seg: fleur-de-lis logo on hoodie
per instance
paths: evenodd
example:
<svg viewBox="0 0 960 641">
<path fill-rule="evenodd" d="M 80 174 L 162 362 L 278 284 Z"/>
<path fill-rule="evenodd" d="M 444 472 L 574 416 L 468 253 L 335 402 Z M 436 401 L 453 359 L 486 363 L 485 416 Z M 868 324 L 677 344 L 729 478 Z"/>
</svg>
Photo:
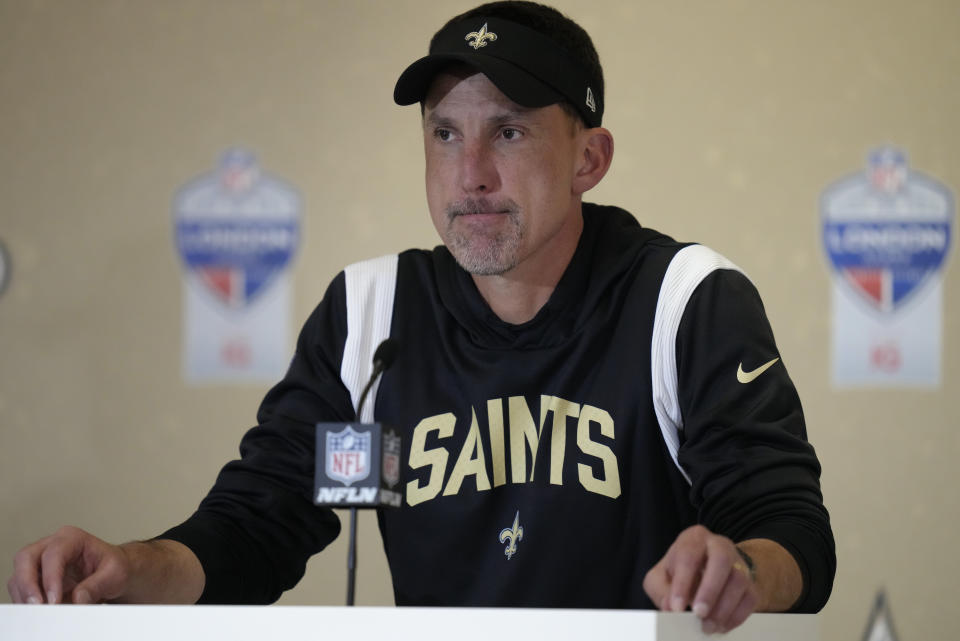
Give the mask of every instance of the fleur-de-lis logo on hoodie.
<svg viewBox="0 0 960 641">
<path fill-rule="evenodd" d="M 487 41 L 493 42 L 497 39 L 497 35 L 495 33 L 487 31 L 487 23 L 485 23 L 480 30 L 468 33 L 465 38 L 468 42 L 467 44 L 476 50 L 487 45 Z"/>
<path fill-rule="evenodd" d="M 500 543 L 507 543 L 504 553 L 509 561 L 517 551 L 517 544 L 523 537 L 523 527 L 519 525 L 519 511 L 517 511 L 512 526 L 508 528 L 504 528 L 500 533 L 499 538 Z"/>
</svg>

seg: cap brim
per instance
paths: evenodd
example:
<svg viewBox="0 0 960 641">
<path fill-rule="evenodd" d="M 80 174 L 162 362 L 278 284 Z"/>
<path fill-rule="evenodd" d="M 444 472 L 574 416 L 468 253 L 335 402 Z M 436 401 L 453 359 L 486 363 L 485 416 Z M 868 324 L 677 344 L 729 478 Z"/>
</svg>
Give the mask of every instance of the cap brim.
<svg viewBox="0 0 960 641">
<path fill-rule="evenodd" d="M 509 62 L 485 55 L 439 53 L 429 55 L 416 61 L 406 68 L 397 81 L 394 92 L 394 101 L 399 105 L 410 105 L 424 100 L 436 75 L 453 63 L 462 63 L 474 68 L 488 77 L 501 92 L 517 104 L 526 107 L 542 107 L 565 100 L 564 96 L 519 67 Z"/>
</svg>

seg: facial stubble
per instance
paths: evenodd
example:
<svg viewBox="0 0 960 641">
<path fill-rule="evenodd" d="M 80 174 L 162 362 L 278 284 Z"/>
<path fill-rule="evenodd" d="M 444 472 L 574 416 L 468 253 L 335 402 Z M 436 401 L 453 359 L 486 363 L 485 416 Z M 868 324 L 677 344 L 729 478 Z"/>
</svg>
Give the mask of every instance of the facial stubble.
<svg viewBox="0 0 960 641">
<path fill-rule="evenodd" d="M 447 224 L 443 240 L 448 249 L 463 269 L 469 273 L 480 276 L 500 275 L 509 271 L 517 265 L 524 236 L 518 205 L 509 199 L 496 202 L 482 199 L 466 199 L 448 206 L 446 212 Z M 495 229 L 485 230 L 472 229 L 467 225 L 457 225 L 457 219 L 462 216 L 471 214 L 490 215 L 502 218 L 502 224 Z"/>
</svg>

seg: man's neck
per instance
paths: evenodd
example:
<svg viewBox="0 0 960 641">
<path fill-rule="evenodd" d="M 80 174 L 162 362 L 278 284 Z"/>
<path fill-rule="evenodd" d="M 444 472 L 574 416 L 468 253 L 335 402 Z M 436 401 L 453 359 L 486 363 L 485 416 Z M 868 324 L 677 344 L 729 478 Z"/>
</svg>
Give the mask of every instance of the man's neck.
<svg viewBox="0 0 960 641">
<path fill-rule="evenodd" d="M 472 275 L 478 290 L 491 309 L 501 320 L 515 325 L 524 323 L 534 318 L 551 296 L 573 257 L 583 230 L 583 216 L 576 216 L 558 232 L 556 242 L 544 247 L 538 252 L 526 258 L 520 265 L 501 275 L 486 276 Z"/>
</svg>

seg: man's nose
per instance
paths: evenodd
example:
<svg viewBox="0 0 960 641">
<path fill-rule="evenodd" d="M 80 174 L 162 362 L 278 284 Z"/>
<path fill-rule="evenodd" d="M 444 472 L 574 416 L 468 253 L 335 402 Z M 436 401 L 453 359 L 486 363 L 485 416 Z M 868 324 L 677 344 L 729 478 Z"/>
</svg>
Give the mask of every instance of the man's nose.
<svg viewBox="0 0 960 641">
<path fill-rule="evenodd" d="M 500 183 L 498 170 L 494 151 L 489 144 L 481 141 L 475 141 L 465 145 L 461 163 L 461 188 L 468 193 L 491 193 L 499 189 Z"/>
</svg>

